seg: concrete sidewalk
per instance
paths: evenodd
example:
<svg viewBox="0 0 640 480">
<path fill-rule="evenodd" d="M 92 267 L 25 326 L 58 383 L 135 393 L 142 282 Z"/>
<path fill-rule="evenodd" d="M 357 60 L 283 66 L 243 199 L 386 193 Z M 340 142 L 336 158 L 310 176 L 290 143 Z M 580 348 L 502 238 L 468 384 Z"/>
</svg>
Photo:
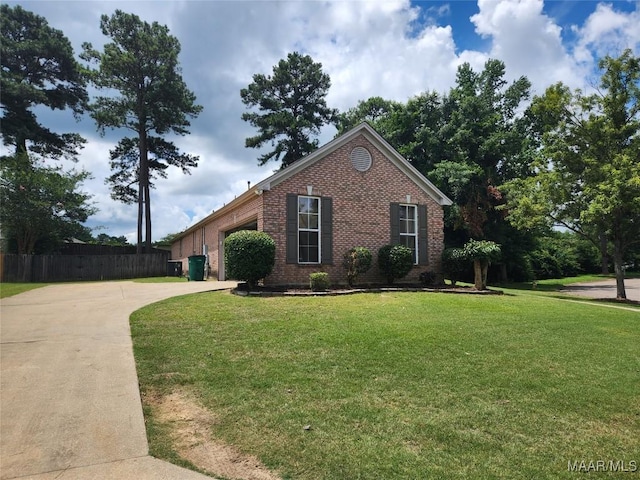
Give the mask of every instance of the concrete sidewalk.
<svg viewBox="0 0 640 480">
<path fill-rule="evenodd" d="M 609 279 L 593 282 L 571 284 L 561 289 L 560 292 L 596 299 L 615 299 L 617 292 L 615 279 Z M 640 301 L 640 278 L 627 278 L 625 281 L 625 289 L 628 300 Z"/>
<path fill-rule="evenodd" d="M 148 456 L 148 448 L 128 321 L 130 313 L 147 304 L 173 296 L 232 287 L 233 282 L 137 283 L 128 281 L 53 285 L 4 299 L 0 303 L 0 478 L 4 480 L 22 477 L 44 479 L 125 478 L 148 479 L 202 479 L 207 477 Z"/>
</svg>

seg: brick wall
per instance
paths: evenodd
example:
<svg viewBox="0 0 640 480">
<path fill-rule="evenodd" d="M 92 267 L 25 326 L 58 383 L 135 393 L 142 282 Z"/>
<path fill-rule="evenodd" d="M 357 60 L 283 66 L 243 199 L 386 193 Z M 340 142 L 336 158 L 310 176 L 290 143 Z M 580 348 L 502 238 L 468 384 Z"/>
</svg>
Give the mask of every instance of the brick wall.
<svg viewBox="0 0 640 480">
<path fill-rule="evenodd" d="M 276 243 L 276 269 L 266 280 L 266 284 L 309 284 L 309 273 L 320 271 L 328 271 L 332 283 L 345 283 L 346 279 L 342 263 L 343 254 L 352 247 L 363 246 L 370 249 L 374 257 L 374 265 L 368 273 L 357 280 L 362 283 L 378 283 L 384 281 L 377 266 L 377 249 L 390 242 L 390 203 L 395 202 L 427 205 L 428 265 L 416 266 L 403 281 L 416 281 L 423 270 L 441 271 L 440 257 L 444 242 L 442 207 L 418 187 L 363 136 L 360 135 L 319 161 L 267 191 L 263 193 L 264 207 L 263 230 L 272 236 Z M 333 265 L 302 265 L 286 264 L 286 193 L 307 194 L 307 186 L 313 186 L 313 196 L 327 196 L 333 198 Z M 371 153 L 373 160 L 371 168 L 365 172 L 359 172 L 352 167 L 349 155 L 355 146 L 362 146 Z"/>
<path fill-rule="evenodd" d="M 219 268 L 219 252 L 223 239 L 224 232 L 231 230 L 255 220 L 257 221 L 257 229 L 262 231 L 262 206 L 263 198 L 253 193 L 247 193 L 246 198 L 238 197 L 238 206 L 218 216 L 214 214 L 210 220 L 172 245 L 171 256 L 172 260 L 181 260 L 183 265 L 183 271 L 188 270 L 188 257 L 192 255 L 203 255 L 203 243 L 207 245 L 209 265 L 212 276 L 217 277 Z"/>
<path fill-rule="evenodd" d="M 257 221 L 257 229 L 264 231 L 274 238 L 276 245 L 276 266 L 273 273 L 266 278 L 266 285 L 289 284 L 308 285 L 310 272 L 327 271 L 333 284 L 346 283 L 342 260 L 344 253 L 354 246 L 368 247 L 373 255 L 373 266 L 367 274 L 358 278 L 358 283 L 380 283 L 384 281 L 377 266 L 377 251 L 383 245 L 390 243 L 390 204 L 394 202 L 427 205 L 428 264 L 414 267 L 412 271 L 403 281 L 417 281 L 420 273 L 426 270 L 441 272 L 440 256 L 444 247 L 443 208 L 415 184 L 363 136 L 359 136 L 302 171 L 259 195 L 249 191 L 235 200 L 235 207 L 212 214 L 209 220 L 172 245 L 171 259 L 182 260 L 184 272 L 188 269 L 188 256 L 202 254 L 203 239 L 208 247 L 209 264 L 213 275 L 217 276 L 219 268 L 219 252 L 224 233 L 252 221 Z M 333 265 L 299 265 L 286 263 L 286 194 L 291 193 L 307 195 L 307 186 L 313 187 L 312 196 L 325 196 L 333 198 Z M 351 166 L 350 153 L 355 146 L 365 147 L 372 155 L 372 167 L 364 173 L 356 170 Z"/>
</svg>

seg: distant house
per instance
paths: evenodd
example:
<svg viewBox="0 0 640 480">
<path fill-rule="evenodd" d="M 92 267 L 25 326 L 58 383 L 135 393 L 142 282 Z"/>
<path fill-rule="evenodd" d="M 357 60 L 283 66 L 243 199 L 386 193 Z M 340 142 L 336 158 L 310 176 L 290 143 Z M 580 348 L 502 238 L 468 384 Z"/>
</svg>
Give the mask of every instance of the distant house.
<svg viewBox="0 0 640 480">
<path fill-rule="evenodd" d="M 378 249 L 385 244 L 405 244 L 413 250 L 415 266 L 405 280 L 415 282 L 422 271 L 440 272 L 444 238 L 443 227 L 443 207 L 453 202 L 412 166 L 369 125 L 363 123 L 298 161 L 252 187 L 232 201 L 177 236 L 172 244 L 171 259 L 183 261 L 183 269 L 188 269 L 188 256 L 207 254 L 212 273 L 222 280 L 226 279 L 224 260 L 224 239 L 233 232 L 244 229 L 265 231 L 274 239 L 276 244 L 276 262 L 273 272 L 265 280 L 265 285 L 309 285 L 309 273 L 327 271 L 333 284 L 347 283 L 342 261 L 344 253 L 352 247 L 361 246 L 369 248 L 374 256 L 374 265 L 368 273 L 357 280 L 364 283 L 381 283 L 385 280 L 378 270 L 376 258 Z"/>
</svg>

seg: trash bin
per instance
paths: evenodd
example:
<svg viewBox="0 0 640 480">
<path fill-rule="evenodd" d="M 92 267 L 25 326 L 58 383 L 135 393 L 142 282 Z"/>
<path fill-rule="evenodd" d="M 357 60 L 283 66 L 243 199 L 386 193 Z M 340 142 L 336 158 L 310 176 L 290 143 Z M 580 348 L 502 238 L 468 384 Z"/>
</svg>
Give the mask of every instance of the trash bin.
<svg viewBox="0 0 640 480">
<path fill-rule="evenodd" d="M 204 281 L 204 270 L 205 266 L 206 256 L 201 255 L 188 256 L 189 266 L 189 280 L 200 281 Z"/>
<path fill-rule="evenodd" d="M 181 277 L 182 275 L 182 262 L 180 261 L 169 261 L 167 265 L 167 276 L 172 277 Z"/>
</svg>

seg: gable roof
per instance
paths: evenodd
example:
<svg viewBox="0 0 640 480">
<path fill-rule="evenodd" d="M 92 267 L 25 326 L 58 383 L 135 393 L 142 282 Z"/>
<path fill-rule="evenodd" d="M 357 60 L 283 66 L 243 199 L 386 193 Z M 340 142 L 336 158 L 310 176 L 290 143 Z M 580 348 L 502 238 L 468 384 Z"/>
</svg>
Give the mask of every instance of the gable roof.
<svg viewBox="0 0 640 480">
<path fill-rule="evenodd" d="M 412 181 L 439 204 L 445 206 L 454 203 L 449 198 L 405 159 L 368 124 L 368 123 L 364 122 L 338 137 L 284 169 L 258 183 L 255 187 L 258 191 L 263 190 L 268 190 L 303 170 L 349 142 L 361 134 L 379 150 Z"/>
<path fill-rule="evenodd" d="M 440 205 L 447 206 L 453 203 L 449 198 L 405 159 L 367 123 L 363 122 L 342 135 L 336 138 L 284 169 L 263 180 L 222 207 L 183 231 L 174 238 L 174 242 L 189 234 L 218 217 L 252 199 L 256 195 L 268 190 L 303 170 L 349 142 L 361 134 L 421 189 L 435 200 Z"/>
</svg>

